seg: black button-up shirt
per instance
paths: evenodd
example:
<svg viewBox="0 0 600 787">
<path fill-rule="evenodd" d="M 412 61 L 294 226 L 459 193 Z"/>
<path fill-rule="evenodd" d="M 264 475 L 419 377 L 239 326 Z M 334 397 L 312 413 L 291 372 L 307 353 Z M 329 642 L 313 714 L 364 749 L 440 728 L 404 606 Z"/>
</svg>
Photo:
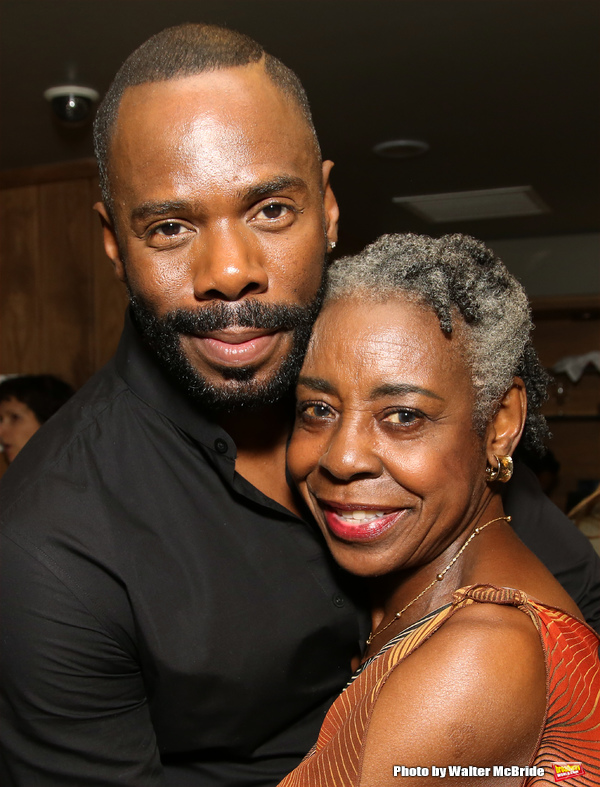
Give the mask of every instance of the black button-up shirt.
<svg viewBox="0 0 600 787">
<path fill-rule="evenodd" d="M 38 433 L 9 469 L 2 485 L 2 512 L 5 519 L 3 557 L 4 685 L 2 733 L 5 786 L 177 785 L 275 785 L 312 746 L 326 709 L 349 677 L 351 657 L 358 651 L 360 616 L 316 529 L 271 500 L 235 472 L 235 446 L 229 435 L 205 416 L 167 379 L 128 322 L 116 357 Z"/>
</svg>

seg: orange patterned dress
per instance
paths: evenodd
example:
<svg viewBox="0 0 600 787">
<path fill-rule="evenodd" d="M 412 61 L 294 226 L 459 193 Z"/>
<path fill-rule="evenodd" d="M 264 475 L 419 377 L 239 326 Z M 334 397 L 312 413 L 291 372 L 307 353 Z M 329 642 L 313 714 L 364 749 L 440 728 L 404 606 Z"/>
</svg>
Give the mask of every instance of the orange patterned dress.
<svg viewBox="0 0 600 787">
<path fill-rule="evenodd" d="M 566 787 L 598 787 L 600 783 L 600 662 L 598 656 L 599 639 L 593 630 L 569 614 L 533 601 L 521 591 L 484 585 L 474 585 L 457 590 L 451 603 L 431 613 L 393 639 L 372 659 L 363 666 L 360 672 L 333 704 L 324 721 L 316 744 L 299 766 L 280 783 L 279 787 L 357 787 L 368 723 L 379 693 L 391 671 L 443 625 L 457 609 L 477 603 L 491 603 L 515 606 L 530 617 L 539 633 L 545 656 L 548 678 L 546 716 L 541 730 L 538 748 L 528 768 L 543 769 L 545 775 L 524 775 L 520 784 L 524 787 L 553 783 L 557 774 L 565 778 L 570 763 L 581 763 L 584 772 L 566 777 Z M 556 772 L 554 766 L 563 763 Z"/>
</svg>

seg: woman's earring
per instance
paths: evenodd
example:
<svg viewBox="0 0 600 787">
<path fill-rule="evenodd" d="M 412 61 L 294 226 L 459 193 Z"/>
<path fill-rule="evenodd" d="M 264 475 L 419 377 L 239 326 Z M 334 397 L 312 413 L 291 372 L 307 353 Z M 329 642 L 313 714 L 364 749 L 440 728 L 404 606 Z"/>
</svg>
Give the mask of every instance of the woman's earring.
<svg viewBox="0 0 600 787">
<path fill-rule="evenodd" d="M 336 247 L 337 245 L 336 241 L 329 241 L 328 243 L 329 251 L 333 251 Z"/>
<path fill-rule="evenodd" d="M 511 456 L 505 455 L 498 456 L 493 455 L 497 463 L 497 467 L 487 466 L 486 469 L 486 481 L 491 482 L 498 481 L 502 483 L 508 482 L 512 476 L 513 472 L 513 461 Z"/>
</svg>

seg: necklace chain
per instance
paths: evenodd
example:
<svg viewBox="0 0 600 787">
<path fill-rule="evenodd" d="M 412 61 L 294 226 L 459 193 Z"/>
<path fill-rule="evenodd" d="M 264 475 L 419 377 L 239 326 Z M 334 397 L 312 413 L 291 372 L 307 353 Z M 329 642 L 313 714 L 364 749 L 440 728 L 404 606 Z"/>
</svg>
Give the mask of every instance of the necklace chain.
<svg viewBox="0 0 600 787">
<path fill-rule="evenodd" d="M 392 619 L 382 628 L 379 631 L 371 632 L 366 642 L 369 646 L 374 638 L 378 636 L 382 633 L 401 617 L 403 613 L 425 594 L 430 589 L 438 582 L 442 580 L 447 572 L 454 564 L 462 554 L 472 540 L 489 525 L 502 520 L 508 522 L 512 521 L 510 516 L 502 516 L 494 519 L 475 529 L 457 553 L 443 571 L 437 574 L 433 581 L 428 585 L 414 598 L 399 611 L 395 613 Z"/>
</svg>

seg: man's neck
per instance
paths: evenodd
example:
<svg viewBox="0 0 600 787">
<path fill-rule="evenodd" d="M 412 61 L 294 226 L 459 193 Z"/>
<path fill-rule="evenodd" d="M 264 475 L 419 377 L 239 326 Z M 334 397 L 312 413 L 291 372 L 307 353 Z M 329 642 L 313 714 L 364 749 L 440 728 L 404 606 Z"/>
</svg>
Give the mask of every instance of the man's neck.
<svg viewBox="0 0 600 787">
<path fill-rule="evenodd" d="M 250 411 L 239 410 L 235 413 L 227 414 L 219 417 L 218 422 L 230 435 L 235 442 L 237 448 L 236 471 L 259 490 L 294 513 L 299 514 L 295 494 L 290 488 L 286 479 L 286 448 L 292 426 L 293 407 L 289 401 L 285 400 L 276 404 Z"/>
</svg>

